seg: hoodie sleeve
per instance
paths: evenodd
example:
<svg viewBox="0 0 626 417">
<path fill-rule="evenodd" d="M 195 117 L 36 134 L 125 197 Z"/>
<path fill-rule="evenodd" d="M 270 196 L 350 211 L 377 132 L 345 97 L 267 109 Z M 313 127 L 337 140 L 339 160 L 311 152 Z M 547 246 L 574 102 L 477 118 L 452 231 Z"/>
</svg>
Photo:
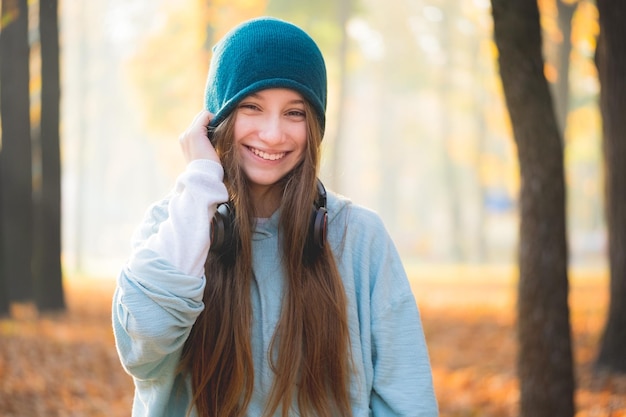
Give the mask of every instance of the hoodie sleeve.
<svg viewBox="0 0 626 417">
<path fill-rule="evenodd" d="M 202 300 L 205 282 L 202 268 L 209 249 L 210 221 L 218 203 L 226 200 L 227 194 L 222 181 L 223 170 L 219 164 L 206 160 L 192 161 L 177 180 L 175 189 L 169 197 L 153 205 L 133 237 L 131 256 L 119 275 L 113 302 L 113 328 L 118 352 L 123 365 L 130 374 L 139 379 L 156 379 L 164 372 L 172 372 L 177 364 L 181 349 L 197 317 L 204 308 Z"/>
</svg>

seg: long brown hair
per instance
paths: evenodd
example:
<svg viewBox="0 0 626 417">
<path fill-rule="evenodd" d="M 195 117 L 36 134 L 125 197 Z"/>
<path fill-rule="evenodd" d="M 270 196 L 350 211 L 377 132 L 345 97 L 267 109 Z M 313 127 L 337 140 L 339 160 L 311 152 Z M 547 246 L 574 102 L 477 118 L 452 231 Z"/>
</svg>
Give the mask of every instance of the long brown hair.
<svg viewBox="0 0 626 417">
<path fill-rule="evenodd" d="M 281 315 L 273 337 L 267 357 L 275 377 L 266 405 L 264 416 L 272 416 L 280 407 L 285 417 L 296 400 L 301 416 L 351 416 L 349 383 L 351 363 L 346 294 L 329 243 L 317 254 L 311 257 L 305 247 L 316 189 L 322 134 L 313 109 L 306 103 L 306 115 L 308 130 L 306 151 L 302 161 L 277 186 L 282 187 L 279 228 L 283 251 L 281 255 L 286 272 L 285 293 L 283 298 Z M 251 240 L 254 227 L 254 208 L 247 192 L 247 180 L 239 166 L 237 151 L 232 142 L 236 109 L 214 132 L 215 144 L 225 170 L 224 180 L 236 213 L 235 226 L 237 239 L 232 252 L 223 256 L 210 252 L 205 265 L 207 281 L 204 296 L 205 309 L 198 318 L 185 344 L 181 360 L 181 371 L 190 373 L 193 389 L 193 402 L 200 417 L 239 417 L 244 415 L 252 396 L 254 385 L 254 372 L 251 342 L 252 304 L 250 297 L 252 270 Z"/>
</svg>

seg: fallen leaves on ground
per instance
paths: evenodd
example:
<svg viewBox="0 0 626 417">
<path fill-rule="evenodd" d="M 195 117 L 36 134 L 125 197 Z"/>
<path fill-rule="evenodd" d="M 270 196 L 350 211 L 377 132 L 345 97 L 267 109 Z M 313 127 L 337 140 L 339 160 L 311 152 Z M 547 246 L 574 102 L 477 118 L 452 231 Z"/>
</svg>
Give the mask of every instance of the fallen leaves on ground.
<svg viewBox="0 0 626 417">
<path fill-rule="evenodd" d="M 129 416 L 133 395 L 133 381 L 124 373 L 117 356 L 112 335 L 110 310 L 113 287 L 111 282 L 89 280 L 88 285 L 75 281 L 66 282 L 66 294 L 68 309 L 67 313 L 38 315 L 30 305 L 18 305 L 13 307 L 12 318 L 0 320 L 0 417 L 98 417 Z"/>
<path fill-rule="evenodd" d="M 519 415 L 519 387 L 516 375 L 517 339 L 515 325 L 516 275 L 513 267 L 478 268 L 466 267 L 439 268 L 411 271 L 412 286 L 420 307 L 432 364 L 435 387 L 440 407 L 441 417 L 515 417 Z M 602 269 L 570 273 L 570 294 L 569 298 L 577 388 L 575 393 L 576 417 L 626 417 L 626 376 L 596 375 L 593 371 L 593 362 L 597 354 L 599 339 L 605 322 L 608 303 L 608 276 Z"/>
<path fill-rule="evenodd" d="M 12 317 L 0 320 L 0 417 L 125 417 L 130 415 L 133 393 L 133 382 L 121 367 L 115 349 L 111 327 L 110 310 L 114 281 L 79 278 L 68 280 L 65 284 L 68 309 L 65 313 L 40 315 L 29 305 L 13 305 Z M 442 417 L 517 417 L 519 391 L 516 376 L 515 285 L 509 269 L 440 269 L 411 271 L 412 286 L 419 304 L 431 358 L 435 387 Z M 606 276 L 595 273 L 572 278 L 570 301 L 576 363 L 577 389 L 576 393 L 577 417 L 626 417 L 626 377 L 593 374 L 592 367 L 608 301 Z"/>
</svg>

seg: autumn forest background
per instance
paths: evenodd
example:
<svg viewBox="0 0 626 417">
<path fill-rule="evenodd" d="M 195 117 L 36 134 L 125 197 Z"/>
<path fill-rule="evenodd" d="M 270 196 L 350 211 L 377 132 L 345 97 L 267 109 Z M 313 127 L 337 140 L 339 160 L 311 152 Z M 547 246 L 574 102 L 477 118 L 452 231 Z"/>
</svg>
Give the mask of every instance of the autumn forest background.
<svg viewBox="0 0 626 417">
<path fill-rule="evenodd" d="M 2 150 L 0 154 L 0 265 L 0 416 L 128 416 L 132 401 L 132 383 L 117 360 L 110 324 L 110 303 L 116 276 L 130 250 L 129 239 L 149 204 L 168 193 L 184 163 L 176 140 L 201 107 L 212 45 L 234 25 L 253 16 L 270 15 L 292 21 L 310 33 L 324 53 L 329 73 L 329 103 L 321 177 L 326 186 L 380 213 L 403 258 L 424 322 L 441 416 L 626 417 L 626 355 L 609 351 L 606 333 L 626 334 L 626 313 L 615 300 L 626 298 L 626 261 L 614 258 L 617 249 L 626 250 L 624 225 L 610 208 L 626 197 L 626 183 L 606 179 L 618 172 L 608 156 L 624 157 L 625 130 L 607 134 L 607 108 L 626 111 L 624 89 L 619 83 L 602 85 L 624 61 L 626 33 L 612 22 L 626 17 L 621 0 L 540 0 L 536 3 L 499 0 L 344 0 L 340 1 L 228 0 L 2 0 L 0 43 Z M 25 41 L 27 66 L 17 67 L 15 43 L 19 33 Z M 58 89 L 50 88 L 52 52 L 57 35 Z M 58 106 L 55 125 L 47 109 L 56 96 Z M 604 345 L 608 360 L 598 361 Z M 13 30 L 21 21 L 23 32 Z"/>
</svg>

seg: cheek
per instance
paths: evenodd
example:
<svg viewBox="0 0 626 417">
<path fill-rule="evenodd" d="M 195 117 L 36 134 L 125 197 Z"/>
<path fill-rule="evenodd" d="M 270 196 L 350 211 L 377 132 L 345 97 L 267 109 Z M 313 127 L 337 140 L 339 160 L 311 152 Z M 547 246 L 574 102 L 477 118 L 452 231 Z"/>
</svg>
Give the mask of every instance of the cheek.
<svg viewBox="0 0 626 417">
<path fill-rule="evenodd" d="M 304 153 L 307 146 L 307 131 L 306 126 L 303 127 L 299 126 L 292 132 L 292 137 L 300 154 Z"/>
<path fill-rule="evenodd" d="M 251 117 L 237 110 L 236 109 L 235 118 L 233 124 L 233 133 L 236 138 L 241 138 L 246 136 L 258 129 L 258 117 Z"/>
<path fill-rule="evenodd" d="M 245 136 L 248 129 L 248 128 L 244 122 L 238 117 L 237 117 L 233 125 L 233 139 L 234 143 L 239 143 L 241 139 L 241 138 Z"/>
</svg>

